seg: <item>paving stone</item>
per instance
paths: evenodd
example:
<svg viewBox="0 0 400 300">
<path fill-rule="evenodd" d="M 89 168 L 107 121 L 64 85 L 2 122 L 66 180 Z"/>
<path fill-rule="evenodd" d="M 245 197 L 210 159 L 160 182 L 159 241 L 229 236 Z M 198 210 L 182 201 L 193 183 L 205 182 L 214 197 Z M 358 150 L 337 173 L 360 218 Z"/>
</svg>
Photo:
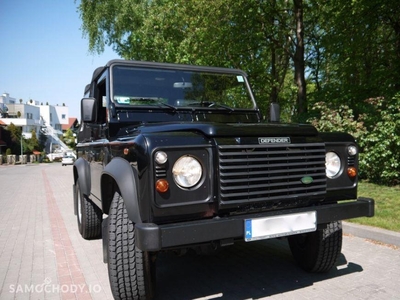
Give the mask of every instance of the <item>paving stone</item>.
<svg viewBox="0 0 400 300">
<path fill-rule="evenodd" d="M 286 299 L 334 299 L 400 299 L 400 250 L 394 246 L 371 242 L 371 237 L 378 239 L 386 235 L 392 239 L 397 237 L 397 233 L 375 230 L 364 232 L 359 238 L 353 230 L 348 235 L 346 223 L 342 254 L 335 268 L 326 274 L 311 274 L 303 272 L 294 262 L 285 239 L 243 243 L 237 243 L 233 246 L 225 248 L 215 255 L 201 256 L 191 252 L 184 256 L 179 257 L 172 253 L 160 253 L 157 260 L 158 299 Z M 0 266 L 0 299 L 112 299 L 107 272 L 107 266 L 102 261 L 102 240 L 83 240 L 78 232 L 76 218 L 73 212 L 72 179 L 72 167 L 54 163 L 49 165 L 0 166 Z M 81 293 L 74 292 L 73 287 L 84 285 Z M 26 287 L 34 286 L 37 290 L 20 292 Z M 45 287 L 52 292 L 40 291 L 40 286 Z"/>
</svg>

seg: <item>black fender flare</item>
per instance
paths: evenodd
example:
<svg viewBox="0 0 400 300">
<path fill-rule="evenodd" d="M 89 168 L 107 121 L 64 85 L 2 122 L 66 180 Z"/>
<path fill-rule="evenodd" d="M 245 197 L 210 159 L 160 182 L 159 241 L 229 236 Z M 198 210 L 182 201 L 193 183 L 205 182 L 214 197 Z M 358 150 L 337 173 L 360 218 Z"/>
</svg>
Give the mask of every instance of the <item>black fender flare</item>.
<svg viewBox="0 0 400 300">
<path fill-rule="evenodd" d="M 77 214 L 77 197 L 76 184 L 78 180 L 80 189 L 84 195 L 90 196 L 91 188 L 91 179 L 90 168 L 89 164 L 86 160 L 81 157 L 74 162 L 73 170 L 74 176 L 73 192 L 74 198 L 74 213 Z"/>
<path fill-rule="evenodd" d="M 114 181 L 118 188 L 126 207 L 129 219 L 135 224 L 141 223 L 142 221 L 139 208 L 137 187 L 138 177 L 133 167 L 124 159 L 119 157 L 115 157 L 107 164 L 102 173 L 101 178 L 101 189 L 102 209 L 104 213 L 108 213 L 112 198 L 115 191 L 110 185 Z"/>
<path fill-rule="evenodd" d="M 82 158 L 79 158 L 75 161 L 74 166 L 74 184 L 76 184 L 76 181 L 79 180 L 79 185 L 81 190 L 83 194 L 89 196 L 91 191 L 91 179 L 90 168 L 89 164 L 86 160 Z"/>
</svg>

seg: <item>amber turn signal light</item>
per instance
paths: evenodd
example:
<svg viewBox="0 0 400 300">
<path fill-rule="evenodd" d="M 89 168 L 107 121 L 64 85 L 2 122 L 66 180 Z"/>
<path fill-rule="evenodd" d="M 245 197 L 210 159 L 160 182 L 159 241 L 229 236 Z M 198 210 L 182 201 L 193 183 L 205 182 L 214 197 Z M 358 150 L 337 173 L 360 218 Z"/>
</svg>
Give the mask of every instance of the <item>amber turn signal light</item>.
<svg viewBox="0 0 400 300">
<path fill-rule="evenodd" d="M 168 184 L 167 180 L 163 179 L 159 179 L 158 181 L 157 179 L 156 186 L 156 190 L 161 193 L 164 193 L 168 191 L 169 187 L 169 182 Z"/>
<path fill-rule="evenodd" d="M 347 173 L 350 178 L 355 178 L 357 175 L 357 169 L 354 167 L 350 167 L 347 169 Z"/>
</svg>

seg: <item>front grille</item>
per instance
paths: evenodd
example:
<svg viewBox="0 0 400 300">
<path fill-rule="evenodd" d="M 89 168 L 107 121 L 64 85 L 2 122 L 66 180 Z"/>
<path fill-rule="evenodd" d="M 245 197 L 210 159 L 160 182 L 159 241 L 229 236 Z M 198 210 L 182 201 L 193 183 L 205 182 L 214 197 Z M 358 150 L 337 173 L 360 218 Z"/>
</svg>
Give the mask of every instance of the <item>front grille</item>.
<svg viewBox="0 0 400 300">
<path fill-rule="evenodd" d="M 277 145 L 218 145 L 219 157 L 220 197 L 221 204 L 246 204 L 253 203 L 260 206 L 268 206 L 289 201 L 307 201 L 312 197 L 325 194 L 326 190 L 325 159 L 325 145 L 321 143 L 307 143 L 303 144 Z M 282 204 L 281 206 L 292 206 Z"/>
</svg>

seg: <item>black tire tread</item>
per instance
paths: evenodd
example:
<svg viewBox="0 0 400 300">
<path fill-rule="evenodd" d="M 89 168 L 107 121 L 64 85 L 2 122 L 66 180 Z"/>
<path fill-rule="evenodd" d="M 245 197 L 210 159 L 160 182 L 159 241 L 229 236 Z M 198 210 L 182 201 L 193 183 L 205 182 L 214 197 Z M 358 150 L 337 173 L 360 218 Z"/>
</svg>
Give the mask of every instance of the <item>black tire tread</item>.
<svg viewBox="0 0 400 300">
<path fill-rule="evenodd" d="M 109 219 L 108 232 L 109 239 L 108 242 L 108 267 L 110 283 L 112 292 L 115 299 L 146 299 L 146 295 L 144 273 L 143 252 L 135 247 L 135 234 L 134 225 L 128 217 L 127 212 L 122 198 L 117 192 L 111 204 Z"/>
<path fill-rule="evenodd" d="M 77 183 L 77 192 L 80 193 L 82 208 L 81 206 L 82 218 L 80 224 L 78 218 L 78 224 L 79 230 L 81 234 L 84 239 L 92 239 L 97 238 L 101 236 L 101 232 L 102 226 L 101 227 L 102 219 L 102 212 L 100 208 L 94 203 L 85 195 L 80 191 L 79 183 Z"/>
<path fill-rule="evenodd" d="M 303 237 L 297 236 L 293 236 L 289 237 L 289 244 L 293 255 L 298 264 L 306 271 L 314 273 L 320 273 L 329 272 L 335 264 L 339 255 L 340 255 L 342 246 L 342 226 L 341 221 L 336 221 L 328 224 L 326 228 L 310 233 L 303 235 Z M 304 237 L 305 236 L 307 241 L 305 245 L 299 246 L 299 239 Z"/>
</svg>

